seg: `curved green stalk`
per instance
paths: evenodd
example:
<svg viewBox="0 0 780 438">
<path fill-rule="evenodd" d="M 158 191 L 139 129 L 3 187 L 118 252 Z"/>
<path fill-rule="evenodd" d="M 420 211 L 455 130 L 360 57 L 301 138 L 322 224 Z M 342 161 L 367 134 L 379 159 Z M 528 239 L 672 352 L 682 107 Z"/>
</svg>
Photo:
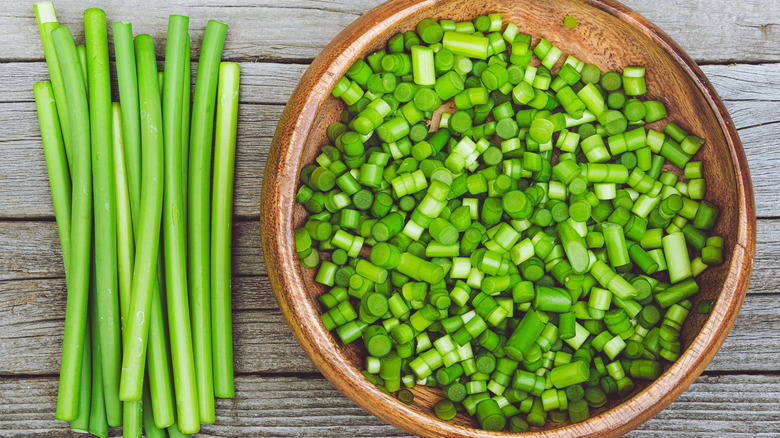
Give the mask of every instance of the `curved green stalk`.
<svg viewBox="0 0 780 438">
<path fill-rule="evenodd" d="M 113 29 L 114 52 L 116 61 L 116 71 L 122 118 L 123 147 L 133 225 L 137 226 L 140 202 L 141 174 L 139 101 L 135 54 L 133 44 L 132 27 L 130 23 L 117 21 L 112 23 Z"/>
<path fill-rule="evenodd" d="M 91 152 L 89 131 L 90 127 L 87 98 L 75 44 L 68 27 L 59 27 L 51 32 L 62 72 L 72 130 L 71 143 L 73 147 L 72 174 L 73 191 L 72 202 L 70 266 L 68 270 L 68 292 L 66 308 L 65 328 L 56 417 L 61 420 L 74 420 L 77 415 L 84 333 L 86 324 L 92 223 L 92 180 L 90 160 Z"/>
<path fill-rule="evenodd" d="M 113 103 L 113 122 L 115 138 L 115 164 L 117 185 L 118 227 L 119 234 L 118 243 L 120 259 L 119 267 L 120 277 L 120 301 L 122 305 L 122 319 L 127 322 L 130 305 L 130 287 L 132 283 L 134 253 L 133 229 L 135 225 L 131 219 L 138 221 L 138 213 L 131 213 L 134 193 L 140 195 L 140 181 L 131 181 L 129 174 L 129 164 L 124 158 L 132 146 L 127 143 L 127 138 L 123 135 L 126 124 L 119 104 Z M 168 350 L 165 335 L 164 320 L 161 315 L 160 297 L 158 289 L 162 282 L 158 273 L 152 294 L 151 309 L 151 324 L 149 328 L 147 354 L 148 378 L 143 390 L 148 393 L 152 387 L 154 394 L 143 410 L 144 415 L 148 415 L 164 426 L 173 423 L 174 419 L 168 361 Z M 126 421 L 141 424 L 137 418 L 128 418 L 128 415 L 138 415 L 141 401 L 125 402 L 125 413 Z M 130 431 L 126 423 L 123 431 L 124 435 L 136 436 L 137 429 Z M 135 57 L 133 53 L 132 60 L 133 69 L 135 65 Z M 134 71 L 131 79 L 136 82 Z M 137 91 L 136 93 L 136 113 L 137 111 Z M 140 200 L 136 198 L 135 203 L 139 204 Z M 155 403 L 151 403 L 151 399 L 155 399 Z M 122 185 L 126 187 L 123 192 Z M 132 111 L 133 105 L 129 105 Z"/>
<path fill-rule="evenodd" d="M 132 268 L 134 264 L 134 246 L 132 229 L 138 226 L 141 185 L 140 152 L 140 121 L 138 115 L 138 92 L 135 56 L 133 45 L 131 24 L 124 22 L 114 22 L 114 36 L 121 107 L 125 108 L 128 113 L 114 105 L 115 114 L 121 114 L 121 120 L 114 119 L 114 132 L 120 131 L 122 135 L 122 149 L 124 160 L 126 191 L 129 202 L 129 215 L 133 219 L 120 221 L 120 237 L 123 225 L 131 227 L 129 231 L 124 233 L 128 237 L 129 261 L 129 280 L 132 282 Z M 149 402 L 144 402 L 143 415 L 144 428 L 160 431 L 154 424 L 155 421 L 165 426 L 174 422 L 172 395 L 164 320 L 161 315 L 159 287 L 162 283 L 158 274 L 154 283 L 151 301 L 151 323 L 148 334 L 147 359 L 148 373 L 147 382 L 143 385 L 144 397 L 149 397 Z M 117 176 L 117 201 L 120 210 L 119 217 L 124 216 L 122 211 L 128 204 L 121 201 L 121 181 Z M 128 289 L 126 305 L 122 299 L 123 320 L 127 321 L 130 304 L 130 293 Z M 128 278 L 122 275 L 122 265 L 120 262 L 120 278 L 126 283 Z M 139 402 L 125 402 L 126 407 Z M 120 238 L 120 256 L 122 253 L 122 239 Z M 151 421 L 151 425 L 147 425 L 147 416 Z M 139 412 L 135 409 L 129 409 L 132 413 Z M 150 396 L 151 387 L 154 395 Z M 128 128 L 132 134 L 128 136 Z"/>
<path fill-rule="evenodd" d="M 58 231 L 66 275 L 70 267 L 71 184 L 55 101 L 53 90 L 51 82 L 46 81 L 37 83 L 33 87 L 43 146 Z M 89 425 L 92 379 L 92 369 L 91 336 L 88 322 L 85 331 L 79 394 L 78 417 L 71 422 L 71 428 L 76 430 L 88 431 Z"/>
<path fill-rule="evenodd" d="M 55 215 L 61 247 L 66 275 L 69 269 L 70 264 L 71 198 L 71 183 L 63 141 L 51 82 L 38 82 L 33 87 L 43 146 Z"/>
<path fill-rule="evenodd" d="M 71 153 L 71 149 L 70 118 L 63 78 L 59 60 L 51 35 L 52 30 L 59 26 L 57 20 L 54 7 L 52 1 L 46 1 L 34 4 L 34 10 L 38 26 L 51 83 L 56 102 L 56 112 L 57 112 L 65 148 L 67 159 L 72 171 L 72 161 L 74 158 Z"/>
<path fill-rule="evenodd" d="M 155 282 L 162 208 L 163 182 L 162 117 L 157 77 L 157 71 L 153 40 L 150 35 L 139 35 L 135 40 L 135 49 L 138 68 L 139 95 L 142 141 L 142 171 L 140 212 L 136 234 L 136 254 L 131 295 L 130 316 L 127 322 L 120 385 L 120 399 L 125 400 L 141 400 L 146 358 L 146 346 L 148 337 L 153 291 Z"/>
<path fill-rule="evenodd" d="M 188 259 L 193 345 L 197 378 L 201 422 L 207 424 L 213 423 L 215 419 L 212 359 L 210 268 L 210 196 L 211 186 L 210 176 L 215 107 L 219 65 L 227 29 L 225 24 L 212 20 L 207 24 L 198 65 L 194 95 L 190 141 L 188 224 L 188 234 L 189 238 Z"/>
<path fill-rule="evenodd" d="M 133 229 L 124 155 L 124 150 L 122 119 L 120 104 L 115 102 L 112 106 L 112 125 L 114 170 L 116 193 L 117 219 L 117 242 L 120 308 L 123 331 L 124 323 L 128 319 L 132 278 L 132 269 L 134 261 L 134 250 Z M 128 401 L 123 404 L 123 437 L 136 437 L 141 435 L 142 423 L 142 403 L 137 401 Z"/>
<path fill-rule="evenodd" d="M 96 273 L 97 281 L 97 298 L 96 303 L 98 310 L 106 410 L 108 424 L 115 427 L 122 424 L 122 406 L 118 396 L 121 353 L 120 319 L 117 279 L 117 227 L 112 138 L 110 74 L 106 17 L 103 9 L 91 8 L 84 11 L 84 23 L 87 59 L 89 104 L 91 133 L 93 181 Z"/>
<path fill-rule="evenodd" d="M 235 160 L 239 79 L 239 68 L 237 63 L 224 62 L 220 64 L 215 137 L 215 154 L 213 184 L 211 264 L 212 315 L 214 375 L 214 384 L 216 397 L 234 397 L 231 301 L 231 240 L 233 188 Z"/>
<path fill-rule="evenodd" d="M 187 287 L 186 248 L 186 225 L 184 218 L 182 192 L 181 115 L 188 17 L 173 15 L 169 17 L 164 74 L 163 101 L 165 165 L 164 227 L 165 266 L 167 303 L 169 308 L 168 318 L 178 422 L 180 429 L 187 433 L 193 433 L 199 430 L 198 402 L 192 349 Z"/>
</svg>

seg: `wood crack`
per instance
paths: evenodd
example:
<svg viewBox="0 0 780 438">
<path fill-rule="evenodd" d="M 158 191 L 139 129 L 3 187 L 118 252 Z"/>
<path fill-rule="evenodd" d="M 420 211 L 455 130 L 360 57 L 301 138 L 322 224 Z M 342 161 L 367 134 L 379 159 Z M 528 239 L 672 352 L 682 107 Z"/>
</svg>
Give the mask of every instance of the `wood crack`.
<svg viewBox="0 0 780 438">
<path fill-rule="evenodd" d="M 739 127 L 738 126 L 737 131 L 745 131 L 761 127 L 772 126 L 778 124 L 780 124 L 780 120 L 777 121 L 771 121 L 763 123 L 756 124 L 745 126 Z"/>
</svg>

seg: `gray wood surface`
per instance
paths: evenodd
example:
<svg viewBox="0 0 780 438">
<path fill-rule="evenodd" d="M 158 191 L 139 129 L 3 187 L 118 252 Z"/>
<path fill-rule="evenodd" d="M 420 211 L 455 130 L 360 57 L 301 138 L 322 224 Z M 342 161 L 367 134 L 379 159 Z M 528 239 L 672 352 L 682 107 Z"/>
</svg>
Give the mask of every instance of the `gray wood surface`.
<svg viewBox="0 0 780 438">
<path fill-rule="evenodd" d="M 245 2 L 190 0 L 171 2 L 134 2 L 114 0 L 100 2 L 110 19 L 132 20 L 135 33 L 149 32 L 156 37 L 160 56 L 168 13 L 189 15 L 193 46 L 197 51 L 207 19 L 219 19 L 231 26 L 224 57 L 242 64 L 234 233 L 234 293 L 236 364 L 236 399 L 218 401 L 217 424 L 203 427 L 202 437 L 374 437 L 407 435 L 362 411 L 324 380 L 295 342 L 276 305 L 266 274 L 259 239 L 259 197 L 266 157 L 278 119 L 289 96 L 311 60 L 342 29 L 380 0 L 310 0 Z M 698 61 L 730 111 L 742 139 L 753 176 L 758 216 L 758 245 L 750 291 L 728 340 L 703 375 L 671 406 L 632 433 L 631 437 L 703 436 L 710 437 L 780 436 L 780 290 L 780 191 L 778 186 L 780 155 L 780 10 L 776 0 L 653 1 L 630 0 L 626 3 L 665 30 Z M 64 277 L 32 94 L 32 83 L 48 78 L 30 2 L 0 2 L 0 227 L 0 437 L 77 437 L 53 417 L 64 316 L 65 292 Z M 86 5 L 77 0 L 55 1 L 60 22 L 70 26 L 77 38 L 82 37 L 81 15 Z"/>
</svg>

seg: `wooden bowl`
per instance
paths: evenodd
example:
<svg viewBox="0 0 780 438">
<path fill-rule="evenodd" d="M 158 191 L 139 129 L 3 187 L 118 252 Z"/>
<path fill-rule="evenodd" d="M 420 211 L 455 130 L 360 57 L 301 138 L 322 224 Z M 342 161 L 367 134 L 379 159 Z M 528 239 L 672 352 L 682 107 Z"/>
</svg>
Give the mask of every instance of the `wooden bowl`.
<svg viewBox="0 0 780 438">
<path fill-rule="evenodd" d="M 526 435 L 543 437 L 586 436 L 619 436 L 642 424 L 667 406 L 687 388 L 707 366 L 724 341 L 737 316 L 748 286 L 755 247 L 755 206 L 747 162 L 733 122 L 709 81 L 687 54 L 660 29 L 626 7 L 612 0 L 428 0 L 424 1 L 392 0 L 366 13 L 337 36 L 312 63 L 287 104 L 274 138 L 265 171 L 261 203 L 262 243 L 271 282 L 282 312 L 299 343 L 324 376 L 336 387 L 364 409 L 396 427 L 423 437 L 482 437 L 504 435 L 480 430 L 472 419 L 462 414 L 447 423 L 436 418 L 430 407 L 442 397 L 439 389 L 415 388 L 415 402 L 408 407 L 378 389 L 361 375 L 364 353 L 358 341 L 345 348 L 320 322 L 321 307 L 315 298 L 326 289 L 313 282 L 314 270 L 301 269 L 294 246 L 293 229 L 303 224 L 306 212 L 294 201 L 300 169 L 312 161 L 327 140 L 324 128 L 337 119 L 344 104 L 328 94 L 354 61 L 384 46 L 388 38 L 398 32 L 413 29 L 421 18 L 469 20 L 483 14 L 498 12 L 534 38 L 534 44 L 543 36 L 567 53 L 607 70 L 619 70 L 628 65 L 647 66 L 648 98 L 664 100 L 671 117 L 650 126 L 660 130 L 671 119 L 689 132 L 707 139 L 705 145 L 695 158 L 703 161 L 708 188 L 707 198 L 722 208 L 715 232 L 725 238 L 724 264 L 708 269 L 696 279 L 702 290 L 692 299 L 719 299 L 710 316 L 691 312 L 680 337 L 685 353 L 654 382 L 637 381 L 636 389 L 626 397 L 613 399 L 602 408 L 591 410 L 591 419 L 574 425 L 550 423 L 543 429 L 534 429 Z M 568 14 L 580 21 L 576 29 L 566 29 L 561 23 Z"/>
</svg>

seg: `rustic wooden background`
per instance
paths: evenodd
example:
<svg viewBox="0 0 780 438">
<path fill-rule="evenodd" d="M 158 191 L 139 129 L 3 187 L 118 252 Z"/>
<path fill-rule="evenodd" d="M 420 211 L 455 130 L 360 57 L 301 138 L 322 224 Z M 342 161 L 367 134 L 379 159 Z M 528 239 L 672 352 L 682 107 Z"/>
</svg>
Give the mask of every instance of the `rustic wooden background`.
<svg viewBox="0 0 780 438">
<path fill-rule="evenodd" d="M 259 236 L 259 196 L 266 156 L 277 122 L 287 100 L 309 63 L 338 32 L 381 0 L 264 0 L 248 3 L 225 0 L 181 0 L 162 3 L 114 0 L 100 2 L 111 20 L 130 20 L 136 33 L 152 33 L 161 56 L 168 14 L 189 15 L 193 47 L 198 50 L 207 19 L 217 19 L 230 25 L 224 58 L 239 62 L 242 68 L 235 209 L 234 282 L 236 398 L 217 402 L 217 424 L 203 427 L 202 437 L 292 436 L 297 437 L 370 437 L 407 435 L 362 411 L 324 380 L 295 342 L 276 305 L 266 274 Z M 776 0 L 627 1 L 629 5 L 667 31 L 702 67 L 730 111 L 744 144 L 754 181 L 758 218 L 758 245 L 752 282 L 741 313 L 726 343 L 705 372 L 675 403 L 628 436 L 636 437 L 697 436 L 780 436 L 780 293 L 776 283 L 780 278 L 780 191 L 778 187 L 780 154 L 780 6 Z M 0 3 L 0 238 L 0 437 L 70 437 L 67 424 L 54 419 L 59 353 L 64 321 L 65 284 L 32 91 L 33 82 L 48 79 L 31 2 L 10 0 Z M 82 11 L 91 4 L 76 0 L 56 0 L 59 23 L 70 26 L 76 38 L 82 37 Z"/>
</svg>

